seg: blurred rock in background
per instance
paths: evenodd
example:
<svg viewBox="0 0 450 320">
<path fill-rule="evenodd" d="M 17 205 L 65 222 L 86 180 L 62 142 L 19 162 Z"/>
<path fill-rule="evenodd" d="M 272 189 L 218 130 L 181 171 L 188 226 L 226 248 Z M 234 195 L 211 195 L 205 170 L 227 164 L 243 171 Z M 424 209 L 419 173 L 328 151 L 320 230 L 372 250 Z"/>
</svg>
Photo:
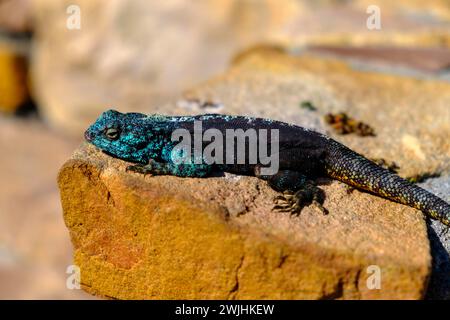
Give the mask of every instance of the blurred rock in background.
<svg viewBox="0 0 450 320">
<path fill-rule="evenodd" d="M 29 32 L 31 29 L 31 10 L 30 5 L 32 0 L 0 0 L 0 28 L 8 31 L 17 33 L 24 32 Z"/>
<path fill-rule="evenodd" d="M 0 112 L 12 113 L 18 110 L 28 99 L 27 76 L 27 67 L 25 58 L 19 54 L 12 48 L 4 44 L 0 46 Z"/>
<path fill-rule="evenodd" d="M 93 0 L 80 0 L 76 2 L 80 9 L 81 29 L 67 29 L 66 24 L 69 15 L 65 11 L 74 1 L 60 1 L 42 0 L 34 3 L 33 10 L 36 37 L 32 58 L 32 75 L 36 98 L 44 116 L 51 124 L 67 133 L 77 134 L 102 111 L 109 107 L 114 107 L 124 111 L 139 111 L 152 112 L 157 105 L 192 85 L 224 70 L 232 54 L 255 43 L 275 43 L 291 47 L 309 44 L 357 45 L 450 46 L 449 23 L 450 9 L 446 1 L 401 1 L 397 2 L 383 1 L 379 4 L 382 17 L 382 30 L 368 30 L 366 25 L 368 1 L 344 1 L 246 0 L 210 0 L 195 2 L 181 0 L 159 1 L 135 0 L 127 1 Z"/>
<path fill-rule="evenodd" d="M 2 153 L 0 167 L 0 299 L 52 299 L 89 298 L 80 290 L 69 290 L 66 286 L 66 268 L 72 264 L 70 240 L 63 222 L 58 193 L 55 186 L 55 181 L 58 168 L 71 153 L 77 143 L 60 137 L 37 121 L 0 118 L 0 149 Z"/>
</svg>

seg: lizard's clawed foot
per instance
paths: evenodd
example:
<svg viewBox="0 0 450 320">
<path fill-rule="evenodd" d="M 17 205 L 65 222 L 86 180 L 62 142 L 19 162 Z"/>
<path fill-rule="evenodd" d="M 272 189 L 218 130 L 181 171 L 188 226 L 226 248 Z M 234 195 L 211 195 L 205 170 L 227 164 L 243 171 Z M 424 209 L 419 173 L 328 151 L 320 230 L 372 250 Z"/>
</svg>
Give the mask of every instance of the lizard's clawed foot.
<svg viewBox="0 0 450 320">
<path fill-rule="evenodd" d="M 135 165 L 131 165 L 126 168 L 126 171 L 129 171 L 146 175 L 151 174 L 153 174 L 153 168 L 151 164 L 144 165 L 142 164 L 139 164 Z"/>
<path fill-rule="evenodd" d="M 282 212 L 290 212 L 293 214 L 299 214 L 303 208 L 302 202 L 300 198 L 294 198 L 294 193 L 287 191 L 286 191 L 282 193 L 284 194 L 278 196 L 274 198 L 274 205 L 273 209 Z"/>
<path fill-rule="evenodd" d="M 328 214 L 328 210 L 323 207 L 324 197 L 325 199 L 323 191 L 314 185 L 308 184 L 303 188 L 295 192 L 285 191 L 282 195 L 275 197 L 274 202 L 274 208 L 272 209 L 282 212 L 289 212 L 293 214 L 299 215 L 302 209 L 306 206 L 312 204 L 324 215 Z"/>
</svg>

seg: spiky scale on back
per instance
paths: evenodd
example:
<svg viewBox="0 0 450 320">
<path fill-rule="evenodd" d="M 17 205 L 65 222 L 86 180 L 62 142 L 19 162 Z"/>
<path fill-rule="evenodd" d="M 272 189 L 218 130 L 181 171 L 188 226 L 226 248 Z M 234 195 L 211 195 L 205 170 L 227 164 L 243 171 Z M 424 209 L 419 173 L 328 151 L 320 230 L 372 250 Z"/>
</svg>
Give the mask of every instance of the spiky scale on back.
<svg viewBox="0 0 450 320">
<path fill-rule="evenodd" d="M 132 162 L 144 164 L 156 160 L 154 169 L 163 174 L 171 174 L 180 176 L 199 177 L 207 176 L 212 170 L 217 170 L 243 174 L 255 174 L 258 165 L 223 164 L 219 166 L 202 164 L 198 165 L 176 165 L 172 163 L 169 154 L 175 144 L 171 139 L 172 132 L 176 129 L 183 128 L 192 133 L 194 120 L 202 121 L 204 130 L 211 128 L 219 129 L 224 135 L 227 129 L 279 129 L 279 162 L 281 172 L 279 181 L 275 181 L 271 186 L 282 185 L 286 188 L 286 177 L 293 176 L 297 177 L 298 172 L 311 177 L 325 175 L 355 187 L 421 210 L 429 216 L 440 221 L 450 227 L 450 205 L 438 197 L 390 172 L 332 139 L 316 132 L 297 126 L 269 119 L 213 114 L 194 116 L 179 116 L 147 115 L 136 113 L 122 113 L 112 110 L 103 113 L 85 133 L 86 139 L 107 153 L 118 158 Z"/>
</svg>

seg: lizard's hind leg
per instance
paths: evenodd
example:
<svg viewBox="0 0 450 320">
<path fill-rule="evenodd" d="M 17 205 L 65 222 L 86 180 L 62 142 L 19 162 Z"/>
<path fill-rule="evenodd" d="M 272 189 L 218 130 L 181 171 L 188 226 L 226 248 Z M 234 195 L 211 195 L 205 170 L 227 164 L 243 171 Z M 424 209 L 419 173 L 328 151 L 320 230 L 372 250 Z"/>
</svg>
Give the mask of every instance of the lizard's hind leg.
<svg viewBox="0 0 450 320">
<path fill-rule="evenodd" d="M 297 171 L 285 170 L 280 170 L 277 174 L 270 176 L 259 175 L 259 170 L 255 170 L 255 175 L 260 178 L 266 180 L 273 189 L 284 193 L 274 198 L 274 210 L 285 212 L 290 212 L 298 215 L 304 207 L 312 204 L 316 208 L 323 214 L 328 214 L 328 211 L 322 206 L 325 199 L 324 191 L 319 188 L 303 174 Z"/>
</svg>

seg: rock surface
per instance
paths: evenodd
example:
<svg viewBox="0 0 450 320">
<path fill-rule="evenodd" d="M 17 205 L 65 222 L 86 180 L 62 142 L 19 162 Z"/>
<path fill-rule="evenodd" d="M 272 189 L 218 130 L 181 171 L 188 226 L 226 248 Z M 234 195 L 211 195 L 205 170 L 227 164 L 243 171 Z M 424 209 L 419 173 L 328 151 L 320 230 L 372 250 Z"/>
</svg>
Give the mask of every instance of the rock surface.
<svg viewBox="0 0 450 320">
<path fill-rule="evenodd" d="M 336 181 L 322 187 L 328 195 L 325 205 L 331 212 L 326 217 L 309 207 L 298 217 L 271 211 L 271 198 L 276 194 L 264 182 L 252 177 L 220 177 L 204 179 L 186 179 L 174 177 L 146 177 L 125 172 L 126 163 L 103 154 L 91 145 L 84 144 L 61 169 L 58 179 L 65 219 L 75 250 L 75 263 L 81 267 L 81 281 L 86 291 L 102 296 L 123 299 L 171 299 L 180 298 L 211 299 L 248 299 L 252 298 L 275 299 L 381 298 L 416 299 L 424 296 L 431 265 L 425 224 L 420 212 L 358 191 L 349 196 L 344 186 Z M 371 264 L 381 268 L 381 290 L 370 290 L 366 284 Z"/>
<path fill-rule="evenodd" d="M 75 250 L 75 263 L 81 266 L 83 286 L 87 291 L 101 296 L 124 299 L 135 298 L 223 298 L 234 299 L 257 298 L 406 298 L 424 298 L 431 272 L 431 257 L 426 225 L 419 211 L 358 191 L 348 194 L 344 185 L 338 182 L 326 182 L 322 187 L 328 195 L 325 204 L 331 214 L 323 217 L 312 208 L 306 208 L 298 218 L 271 211 L 271 200 L 276 193 L 256 178 L 231 176 L 203 179 L 185 179 L 174 177 L 145 177 L 125 171 L 126 163 L 107 156 L 88 145 L 83 145 L 61 169 L 59 179 L 65 222 L 70 231 Z M 345 62 L 306 55 L 298 56 L 289 55 L 278 49 L 266 48 L 251 51 L 237 57 L 229 71 L 185 93 L 185 97 L 174 104 L 163 105 L 157 110 L 163 113 L 188 114 L 215 112 L 261 116 L 292 122 L 327 133 L 367 156 L 384 158 L 400 164 L 400 174 L 405 176 L 435 172 L 444 174 L 449 172 L 448 118 L 449 84 L 443 81 L 417 79 L 352 69 Z M 375 127 L 376 137 L 338 136 L 322 120 L 325 113 L 343 111 Z M 382 274 L 381 290 L 369 290 L 366 284 L 369 265 L 380 266 Z M 301 107 L 302 101 L 310 101 L 318 110 L 312 111 Z M 445 277 L 442 267 L 433 274 Z"/>
</svg>

